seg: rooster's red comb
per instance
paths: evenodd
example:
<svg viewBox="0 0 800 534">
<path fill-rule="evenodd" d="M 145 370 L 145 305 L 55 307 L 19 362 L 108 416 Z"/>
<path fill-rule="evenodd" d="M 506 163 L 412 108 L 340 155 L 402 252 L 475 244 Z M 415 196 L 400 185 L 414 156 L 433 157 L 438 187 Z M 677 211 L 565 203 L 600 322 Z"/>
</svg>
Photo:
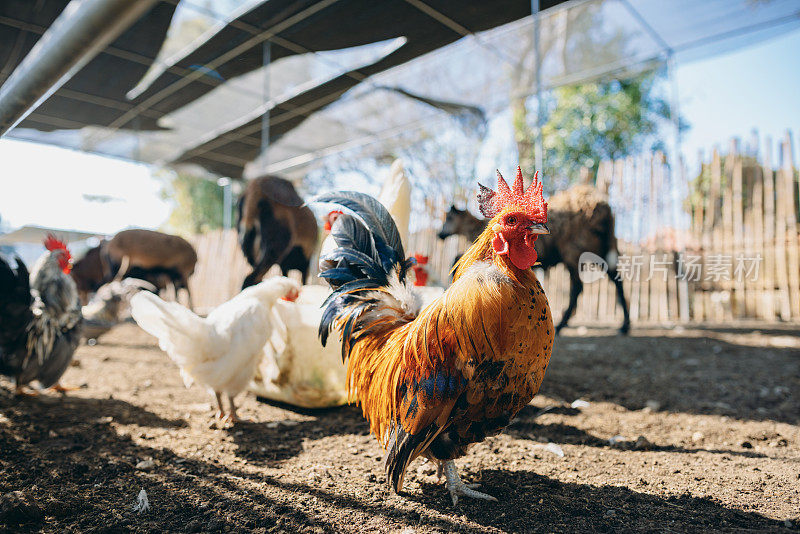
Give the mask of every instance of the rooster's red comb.
<svg viewBox="0 0 800 534">
<path fill-rule="evenodd" d="M 534 175 L 531 185 L 525 191 L 521 168 L 518 167 L 515 181 L 511 189 L 498 170 L 497 191 L 491 189 L 479 184 L 478 202 L 480 210 L 485 217 L 492 218 L 499 214 L 504 209 L 508 207 L 514 207 L 527 215 L 537 222 L 543 223 L 547 222 L 547 204 L 543 197 L 543 187 L 538 178 L 538 170 Z"/>
<path fill-rule="evenodd" d="M 47 250 L 52 251 L 58 249 L 67 250 L 66 244 L 62 241 L 58 239 L 55 235 L 49 233 L 44 241 L 44 245 Z"/>
</svg>

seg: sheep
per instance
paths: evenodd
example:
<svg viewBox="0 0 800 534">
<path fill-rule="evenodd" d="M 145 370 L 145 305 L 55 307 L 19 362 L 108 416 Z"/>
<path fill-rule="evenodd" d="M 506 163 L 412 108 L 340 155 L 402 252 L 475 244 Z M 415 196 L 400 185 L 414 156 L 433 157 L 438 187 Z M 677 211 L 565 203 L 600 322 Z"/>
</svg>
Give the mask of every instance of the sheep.
<svg viewBox="0 0 800 534">
<path fill-rule="evenodd" d="M 595 187 L 587 185 L 578 185 L 554 195 L 548 200 L 548 208 L 550 235 L 539 236 L 535 245 L 541 269 L 547 269 L 563 262 L 570 275 L 570 296 L 569 303 L 556 329 L 556 333 L 566 326 L 576 308 L 577 300 L 583 289 L 583 283 L 580 277 L 580 255 L 585 252 L 591 252 L 606 260 L 608 268 L 606 272 L 616 289 L 617 300 L 622 308 L 624 317 L 620 332 L 627 335 L 630 328 L 630 317 L 621 279 L 617 275 L 617 242 L 614 231 L 614 215 L 609 204 Z M 467 211 L 458 210 L 454 205 L 450 207 L 438 237 L 444 239 L 451 235 L 461 234 L 473 241 L 483 230 L 488 222 L 476 218 Z"/>
<path fill-rule="evenodd" d="M 303 282 L 308 276 L 310 260 L 317 245 L 318 233 L 317 221 L 312 211 L 306 206 L 290 181 L 274 176 L 265 176 L 250 181 L 238 204 L 238 217 L 237 226 L 241 248 L 253 271 L 246 276 L 242 285 L 243 289 L 259 282 L 273 264 L 278 264 L 285 276 L 292 269 L 300 270 Z"/>
<path fill-rule="evenodd" d="M 119 232 L 111 240 L 102 242 L 99 246 L 89 250 L 81 259 L 75 262 L 71 274 L 77 285 L 82 302 L 87 303 L 89 293 L 95 291 L 104 283 L 125 278 L 136 278 L 146 280 L 161 290 L 171 286 L 177 297 L 177 291 L 182 288 L 187 291 L 190 309 L 192 306 L 192 297 L 188 285 L 188 279 L 194 271 L 197 260 L 196 252 L 190 243 L 180 237 L 149 230 L 132 229 Z"/>
<path fill-rule="evenodd" d="M 112 269 L 117 271 L 114 279 L 119 280 L 127 275 L 141 274 L 138 270 L 153 273 L 165 285 L 173 285 L 175 293 L 182 288 L 186 290 L 190 309 L 193 309 L 192 298 L 188 285 L 188 279 L 194 272 L 198 257 L 194 248 L 188 241 L 180 237 L 155 231 L 140 229 L 132 229 L 119 232 L 105 245 L 105 251 Z M 159 282 L 155 286 L 162 287 Z"/>
</svg>

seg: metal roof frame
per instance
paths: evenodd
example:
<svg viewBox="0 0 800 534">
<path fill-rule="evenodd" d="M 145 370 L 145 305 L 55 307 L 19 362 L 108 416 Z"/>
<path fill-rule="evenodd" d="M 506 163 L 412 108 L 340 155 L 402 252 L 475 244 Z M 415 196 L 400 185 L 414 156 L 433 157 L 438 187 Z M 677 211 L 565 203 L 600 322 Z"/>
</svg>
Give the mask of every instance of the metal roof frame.
<svg viewBox="0 0 800 534">
<path fill-rule="evenodd" d="M 143 15 L 158 0 L 85 0 L 79 4 L 70 4 L 12 73 L 0 89 L 0 136 L 17 125 L 45 100 L 60 88 L 111 42 Z"/>
</svg>

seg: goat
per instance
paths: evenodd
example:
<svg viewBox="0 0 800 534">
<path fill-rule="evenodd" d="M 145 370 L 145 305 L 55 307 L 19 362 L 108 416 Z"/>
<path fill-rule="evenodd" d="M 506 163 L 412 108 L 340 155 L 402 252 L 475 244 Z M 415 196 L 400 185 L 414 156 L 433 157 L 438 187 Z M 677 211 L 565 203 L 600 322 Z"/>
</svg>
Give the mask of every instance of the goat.
<svg viewBox="0 0 800 534">
<path fill-rule="evenodd" d="M 583 289 L 583 283 L 580 277 L 580 255 L 585 252 L 591 252 L 606 259 L 608 267 L 606 273 L 615 286 L 618 303 L 622 308 L 624 317 L 620 332 L 627 335 L 630 328 L 630 317 L 621 279 L 617 275 L 617 242 L 614 231 L 614 215 L 608 203 L 593 186 L 579 185 L 553 195 L 548 201 L 548 209 L 550 234 L 540 236 L 535 245 L 541 269 L 547 269 L 563 262 L 570 275 L 570 296 L 569 303 L 556 329 L 557 333 L 567 325 L 576 308 L 577 300 Z M 476 218 L 467 211 L 463 211 L 451 206 L 438 237 L 444 239 L 449 236 L 459 234 L 473 241 L 485 228 L 487 221 Z"/>
<path fill-rule="evenodd" d="M 275 176 L 266 176 L 250 181 L 238 204 L 238 215 L 237 226 L 241 249 L 253 271 L 247 275 L 242 285 L 243 289 L 259 282 L 273 264 L 278 264 L 284 276 L 292 269 L 300 270 L 303 282 L 308 276 L 310 260 L 317 245 L 318 233 L 317 221 L 312 211 L 305 204 L 290 181 Z"/>
</svg>

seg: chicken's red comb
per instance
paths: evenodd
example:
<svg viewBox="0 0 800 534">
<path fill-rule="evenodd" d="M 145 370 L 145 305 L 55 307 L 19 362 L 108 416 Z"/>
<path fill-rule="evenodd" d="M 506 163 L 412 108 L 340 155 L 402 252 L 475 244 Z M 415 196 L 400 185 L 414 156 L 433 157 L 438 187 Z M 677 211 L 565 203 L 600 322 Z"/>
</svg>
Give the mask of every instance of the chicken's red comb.
<svg viewBox="0 0 800 534">
<path fill-rule="evenodd" d="M 57 238 L 52 234 L 48 234 L 44 242 L 45 247 L 48 251 L 52 251 L 58 249 L 67 250 L 66 244 Z"/>
<path fill-rule="evenodd" d="M 509 187 L 507 183 L 498 170 L 497 191 L 491 189 L 479 184 L 478 202 L 481 213 L 488 218 L 492 218 L 499 214 L 502 210 L 508 207 L 515 207 L 530 217 L 536 222 L 547 223 L 547 204 L 543 197 L 543 187 L 538 178 L 538 170 L 534 175 L 531 185 L 525 191 L 521 169 L 518 165 L 516 178 L 513 185 L 513 189 Z"/>
<path fill-rule="evenodd" d="M 325 231 L 326 231 L 330 232 L 332 228 L 332 224 L 331 219 L 334 214 L 341 215 L 343 214 L 343 212 L 339 210 L 335 210 L 330 212 L 329 212 L 326 218 L 324 226 Z M 335 222 L 335 217 L 334 220 Z"/>
</svg>

